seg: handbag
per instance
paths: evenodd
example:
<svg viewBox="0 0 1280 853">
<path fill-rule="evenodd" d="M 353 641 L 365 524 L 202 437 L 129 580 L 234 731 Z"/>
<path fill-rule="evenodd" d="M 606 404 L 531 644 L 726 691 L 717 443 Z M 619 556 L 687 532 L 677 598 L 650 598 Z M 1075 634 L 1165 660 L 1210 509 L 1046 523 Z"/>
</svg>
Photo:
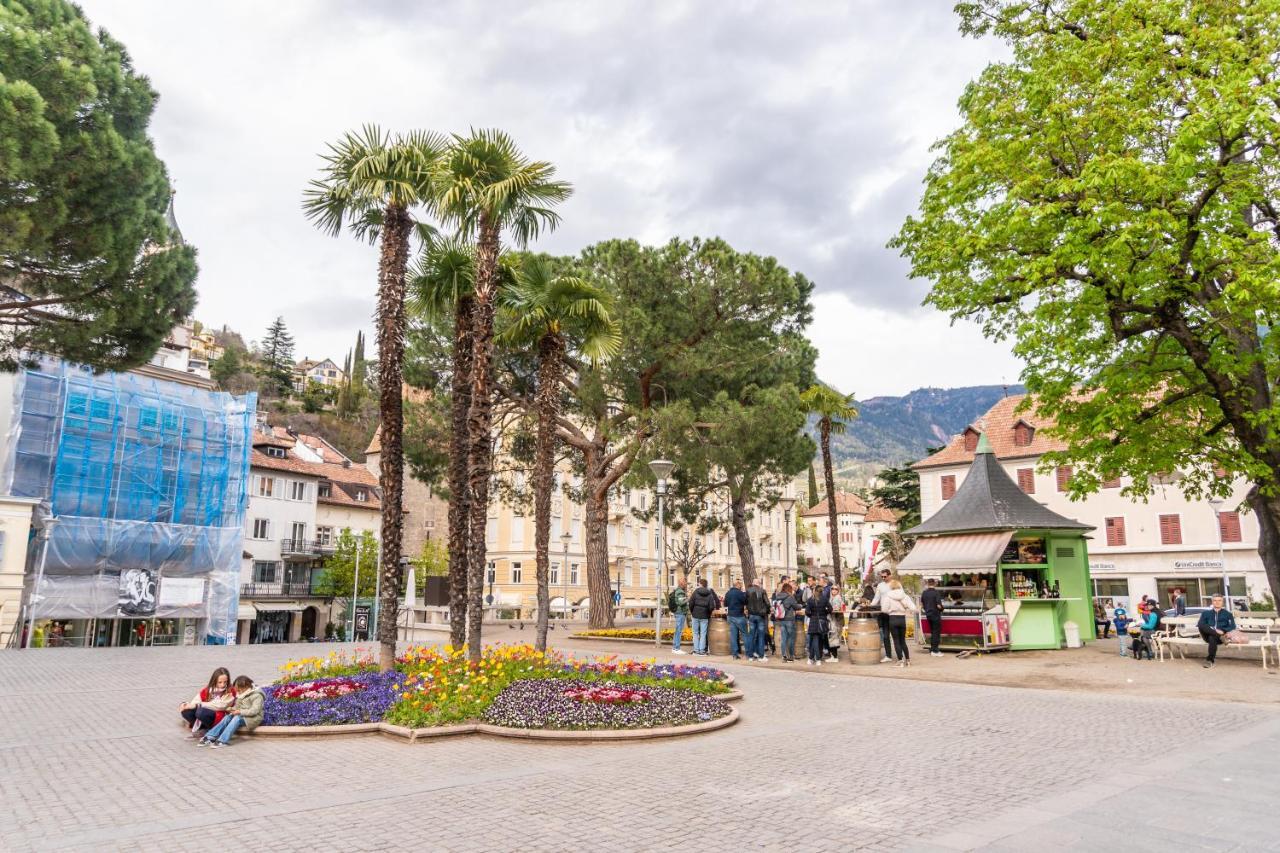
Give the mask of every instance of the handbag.
<svg viewBox="0 0 1280 853">
<path fill-rule="evenodd" d="M 1246 634 L 1241 630 L 1237 628 L 1227 632 L 1223 637 L 1223 641 L 1228 644 L 1240 644 L 1238 645 L 1248 644 L 1250 641 Z"/>
</svg>

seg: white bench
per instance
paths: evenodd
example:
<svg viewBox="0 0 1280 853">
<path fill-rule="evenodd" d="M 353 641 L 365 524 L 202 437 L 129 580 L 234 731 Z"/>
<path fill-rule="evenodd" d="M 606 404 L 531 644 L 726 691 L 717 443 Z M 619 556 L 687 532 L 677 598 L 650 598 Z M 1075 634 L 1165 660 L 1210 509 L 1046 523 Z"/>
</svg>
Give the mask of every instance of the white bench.
<svg viewBox="0 0 1280 853">
<path fill-rule="evenodd" d="M 1164 660 L 1164 653 L 1167 648 L 1171 658 L 1177 653 L 1182 659 L 1186 659 L 1186 649 L 1190 647 L 1207 648 L 1207 643 L 1201 638 L 1198 628 L 1199 616 L 1165 617 L 1164 630 L 1152 636 L 1160 659 Z M 1237 628 L 1250 635 L 1248 643 L 1222 643 L 1219 647 L 1219 652 L 1228 649 L 1255 649 L 1259 651 L 1264 672 L 1268 672 L 1268 651 L 1277 654 L 1277 667 L 1280 667 L 1280 642 L 1271 634 L 1277 620 L 1269 618 L 1238 616 L 1236 620 Z"/>
</svg>

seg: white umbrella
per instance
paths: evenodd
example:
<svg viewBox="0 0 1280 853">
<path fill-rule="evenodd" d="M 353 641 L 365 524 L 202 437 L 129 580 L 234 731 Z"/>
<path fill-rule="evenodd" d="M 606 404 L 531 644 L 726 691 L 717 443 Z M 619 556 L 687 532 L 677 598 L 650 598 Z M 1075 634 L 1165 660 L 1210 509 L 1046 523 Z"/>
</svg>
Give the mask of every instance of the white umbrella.
<svg viewBox="0 0 1280 853">
<path fill-rule="evenodd" d="M 405 608 L 410 609 L 416 607 L 416 580 L 415 567 L 410 565 L 408 569 L 408 573 L 405 597 Z"/>
</svg>

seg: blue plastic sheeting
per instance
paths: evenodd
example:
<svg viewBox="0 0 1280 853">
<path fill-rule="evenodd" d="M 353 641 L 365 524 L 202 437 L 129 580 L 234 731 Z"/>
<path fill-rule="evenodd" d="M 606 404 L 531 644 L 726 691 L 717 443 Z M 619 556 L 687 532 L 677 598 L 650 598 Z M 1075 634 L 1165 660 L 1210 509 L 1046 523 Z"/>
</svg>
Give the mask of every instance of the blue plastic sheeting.
<svg viewBox="0 0 1280 853">
<path fill-rule="evenodd" d="M 256 394 L 239 397 L 132 374 L 101 374 L 53 361 L 24 373 L 16 387 L 16 410 L 2 482 L 13 495 L 46 499 L 57 521 L 49 541 L 43 581 L 33 604 L 37 618 L 114 617 L 122 572 L 141 568 L 153 573 L 159 599 L 154 616 L 206 617 L 208 636 L 231 640 L 235 633 L 243 529 Z M 190 601 L 197 592 L 203 604 Z M 175 579 L 166 591 L 165 578 Z"/>
</svg>

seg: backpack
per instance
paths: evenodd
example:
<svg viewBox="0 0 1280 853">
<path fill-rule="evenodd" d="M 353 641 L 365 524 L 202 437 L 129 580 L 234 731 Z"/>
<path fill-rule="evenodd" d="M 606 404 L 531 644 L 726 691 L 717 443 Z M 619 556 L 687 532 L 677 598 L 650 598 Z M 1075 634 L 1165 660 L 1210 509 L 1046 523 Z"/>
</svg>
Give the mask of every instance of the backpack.
<svg viewBox="0 0 1280 853">
<path fill-rule="evenodd" d="M 778 598 L 774 600 L 772 611 L 772 615 L 775 620 L 785 620 L 786 610 L 783 598 Z"/>
<path fill-rule="evenodd" d="M 675 590 L 673 589 L 668 593 L 667 604 L 669 611 L 675 613 L 678 607 L 675 594 Z"/>
</svg>

